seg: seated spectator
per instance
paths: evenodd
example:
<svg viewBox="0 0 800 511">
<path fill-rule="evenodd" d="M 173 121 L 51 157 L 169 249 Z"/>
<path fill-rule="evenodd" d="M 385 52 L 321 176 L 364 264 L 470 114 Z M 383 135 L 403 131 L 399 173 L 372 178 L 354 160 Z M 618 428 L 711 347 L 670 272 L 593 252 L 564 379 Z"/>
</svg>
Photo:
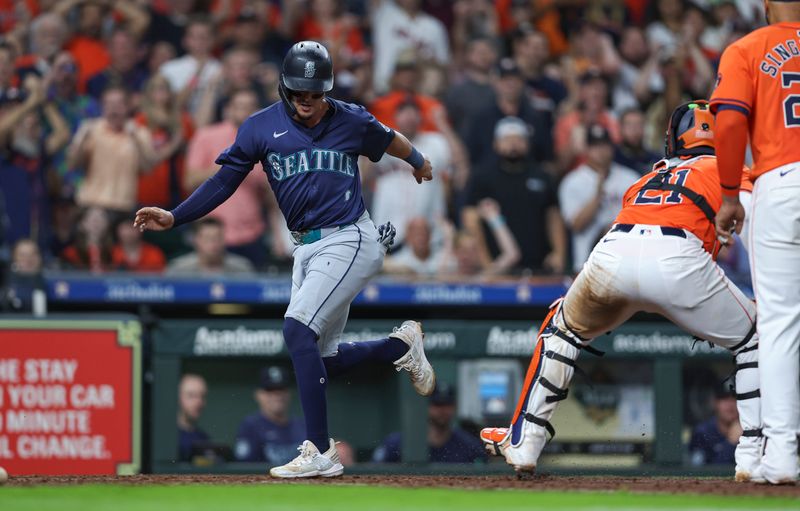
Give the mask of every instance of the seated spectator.
<svg viewBox="0 0 800 511">
<path fill-rule="evenodd" d="M 290 416 L 289 409 L 291 398 L 289 374 L 286 370 L 278 366 L 262 368 L 259 377 L 259 384 L 254 393 L 254 398 L 258 406 L 258 412 L 244 418 L 238 429 L 234 455 L 238 461 L 265 462 L 272 466 L 286 463 L 296 456 L 297 446 L 305 440 L 305 427 L 302 419 Z"/>
<path fill-rule="evenodd" d="M 102 118 L 85 120 L 74 137 L 68 151 L 68 167 L 85 169 L 85 178 L 76 195 L 77 205 L 84 207 L 100 207 L 119 214 L 129 214 L 137 207 L 138 173 L 151 170 L 157 162 L 158 155 L 154 152 L 151 134 L 146 128 L 137 125 L 132 117 L 130 94 L 126 89 L 116 86 L 105 89 L 102 98 Z"/>
<path fill-rule="evenodd" d="M 185 149 L 194 132 L 194 126 L 190 115 L 180 109 L 175 95 L 171 90 L 167 81 L 163 76 L 157 74 L 149 79 L 146 83 L 140 109 L 134 118 L 138 124 L 148 129 L 151 134 L 157 164 L 150 171 L 140 175 L 138 181 L 137 202 L 169 209 L 178 204 L 183 197 L 182 190 L 185 162 Z"/>
<path fill-rule="evenodd" d="M 78 216 L 74 243 L 66 248 L 61 255 L 62 260 L 68 269 L 85 270 L 97 273 L 114 270 L 113 251 L 113 240 L 110 228 L 110 220 L 106 211 L 97 207 L 90 207 L 83 210 Z"/>
<path fill-rule="evenodd" d="M 724 385 L 719 385 L 715 392 L 713 405 L 714 415 L 709 419 L 699 424 L 694 428 L 689 445 L 689 452 L 691 465 L 724 464 L 735 464 L 734 454 L 736 446 L 742 433 L 736 402 L 735 393 Z"/>
<path fill-rule="evenodd" d="M 558 191 L 559 201 L 564 220 L 572 233 L 572 268 L 574 272 L 579 272 L 596 242 L 610 227 L 614 219 L 621 209 L 623 196 L 627 189 L 641 176 L 634 171 L 613 162 L 614 148 L 610 133 L 601 125 L 592 125 L 587 128 L 586 145 L 586 162 L 571 172 L 562 180 Z"/>
<path fill-rule="evenodd" d="M 113 246 L 112 259 L 114 267 L 120 270 L 145 273 L 150 272 L 162 272 L 166 266 L 166 260 L 164 254 L 160 248 L 142 240 L 142 233 L 133 226 L 133 216 L 126 216 L 120 218 L 116 223 L 114 231 L 117 243 Z"/>
<path fill-rule="evenodd" d="M 207 385 L 205 380 L 202 376 L 195 374 L 184 374 L 181 378 L 178 391 L 178 412 L 177 419 L 179 454 L 179 461 L 192 461 L 193 449 L 210 441 L 210 436 L 197 426 L 206 404 Z"/>
<path fill-rule="evenodd" d="M 433 247 L 431 243 L 431 226 L 426 217 L 417 217 L 410 220 L 405 230 L 406 238 L 403 247 L 396 253 L 386 258 L 384 265 L 384 272 L 392 274 L 398 274 L 415 275 L 423 277 L 433 277 L 453 273 L 455 269 L 453 260 L 446 246 Z"/>
<path fill-rule="evenodd" d="M 436 388 L 429 399 L 428 412 L 428 430 L 427 441 L 429 449 L 428 461 L 435 463 L 470 463 L 483 462 L 487 461 L 487 455 L 480 440 L 458 427 L 453 425 L 456 409 L 456 400 L 455 391 L 452 386 L 438 382 Z M 373 453 L 373 462 L 400 462 L 402 449 L 401 435 L 398 431 L 386 437 L 381 444 Z"/>
<path fill-rule="evenodd" d="M 41 274 L 42 270 L 42 256 L 38 245 L 31 239 L 24 238 L 17 241 L 12 248 L 10 266 L 10 270 L 5 288 L 0 288 L 0 308 L 18 312 L 29 312 L 33 309 L 34 293 L 38 291 L 44 297 L 45 284 Z"/>
<path fill-rule="evenodd" d="M 465 229 L 478 239 L 486 238 L 489 251 L 493 258 L 505 251 L 496 245 L 488 230 L 497 230 L 496 224 L 506 223 L 518 248 L 517 257 L 514 261 L 504 261 L 506 268 L 516 265 L 517 269 L 538 273 L 547 272 L 560 273 L 564 270 L 566 255 L 566 235 L 559 209 L 556 188 L 549 174 L 542 170 L 530 156 L 528 126 L 523 120 L 515 117 L 506 117 L 497 123 L 494 133 L 494 148 L 484 170 L 476 173 L 470 185 L 466 205 L 462 212 L 462 223 Z M 482 201 L 488 198 L 503 208 L 503 216 L 489 212 Z M 481 218 L 486 219 L 487 226 L 480 223 Z"/>
<path fill-rule="evenodd" d="M 194 275 L 227 273 L 246 274 L 253 273 L 254 269 L 251 263 L 246 258 L 226 252 L 224 241 L 224 225 L 220 220 L 210 217 L 206 217 L 193 224 L 194 232 L 193 239 L 194 251 L 179 257 L 170 262 L 167 269 L 167 274 L 182 275 Z"/>
<path fill-rule="evenodd" d="M 643 175 L 651 171 L 654 164 L 661 159 L 660 154 L 650 150 L 644 146 L 645 134 L 645 116 L 639 109 L 630 109 L 623 112 L 620 118 L 621 143 L 616 146 L 614 158 L 615 163 L 633 170 Z"/>
<path fill-rule="evenodd" d="M 137 94 L 143 90 L 148 75 L 146 70 L 139 63 L 140 44 L 132 33 L 124 29 L 116 29 L 109 37 L 107 43 L 109 58 L 109 65 L 104 69 L 90 77 L 87 83 L 86 90 L 89 95 L 99 100 L 104 90 L 110 85 L 124 85 L 133 93 Z"/>
<path fill-rule="evenodd" d="M 390 220 L 397 230 L 395 242 L 398 246 L 404 242 L 406 227 L 413 218 L 418 217 L 428 218 L 433 222 L 439 222 L 447 213 L 447 201 L 451 162 L 450 148 L 444 136 L 436 132 L 424 132 L 420 130 L 422 120 L 419 106 L 410 96 L 408 101 L 398 106 L 395 116 L 395 125 L 418 149 L 430 159 L 432 165 L 436 170 L 436 177 L 423 188 L 419 186 L 413 178 L 411 165 L 400 159 L 385 155 L 377 163 L 365 166 L 364 178 L 375 181 L 371 216 L 378 226 Z"/>
<path fill-rule="evenodd" d="M 160 69 L 160 73 L 165 76 L 170 83 L 173 92 L 177 93 L 181 104 L 186 104 L 189 112 L 194 115 L 197 110 L 203 92 L 208 85 L 210 80 L 219 72 L 221 65 L 212 53 L 214 45 L 214 28 L 209 19 L 197 17 L 192 19 L 187 25 L 185 34 L 182 41 L 186 54 L 182 56 L 164 63 Z"/>
</svg>

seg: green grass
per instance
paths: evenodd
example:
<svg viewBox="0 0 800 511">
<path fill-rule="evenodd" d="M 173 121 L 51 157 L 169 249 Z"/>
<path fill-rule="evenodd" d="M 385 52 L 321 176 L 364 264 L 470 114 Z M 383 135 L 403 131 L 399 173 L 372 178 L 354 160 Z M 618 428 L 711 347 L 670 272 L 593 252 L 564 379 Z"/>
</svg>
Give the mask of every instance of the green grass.
<svg viewBox="0 0 800 511">
<path fill-rule="evenodd" d="M 202 510 L 229 511 L 243 510 L 288 511 L 323 510 L 327 511 L 392 510 L 408 509 L 433 511 L 442 509 L 491 511 L 532 510 L 603 510 L 634 509 L 681 510 L 722 509 L 729 511 L 752 509 L 800 509 L 800 500 L 765 497 L 633 494 L 624 492 L 537 492 L 514 490 L 499 490 L 411 489 L 349 486 L 281 485 L 270 484 L 261 486 L 117 486 L 15 487 L 0 488 L 0 510 L 5 511 L 107 511 L 198 511 Z"/>
</svg>

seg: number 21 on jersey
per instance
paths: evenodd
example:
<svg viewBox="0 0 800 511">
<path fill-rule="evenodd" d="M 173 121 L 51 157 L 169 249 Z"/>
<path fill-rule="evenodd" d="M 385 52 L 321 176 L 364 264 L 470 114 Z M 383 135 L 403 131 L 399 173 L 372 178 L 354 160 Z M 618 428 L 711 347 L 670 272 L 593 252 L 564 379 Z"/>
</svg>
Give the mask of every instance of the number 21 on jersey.
<svg viewBox="0 0 800 511">
<path fill-rule="evenodd" d="M 678 191 L 674 191 L 667 195 L 663 192 L 658 190 L 640 190 L 633 202 L 636 205 L 649 205 L 676 204 L 683 202 L 683 198 Z M 683 186 L 691 170 L 687 168 L 674 171 L 667 171 L 671 176 L 666 180 L 674 185 Z M 648 191 L 658 195 L 655 196 L 648 196 Z"/>
</svg>

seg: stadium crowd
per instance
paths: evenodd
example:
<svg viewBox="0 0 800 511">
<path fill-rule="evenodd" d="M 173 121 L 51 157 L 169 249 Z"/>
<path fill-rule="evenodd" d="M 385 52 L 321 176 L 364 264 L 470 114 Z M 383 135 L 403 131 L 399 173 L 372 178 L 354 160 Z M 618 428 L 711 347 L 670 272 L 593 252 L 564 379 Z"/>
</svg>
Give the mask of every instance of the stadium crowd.
<svg viewBox="0 0 800 511">
<path fill-rule="evenodd" d="M 172 208 L 218 169 L 213 160 L 233 141 L 238 126 L 252 113 L 278 100 L 277 86 L 283 54 L 295 40 L 313 39 L 323 42 L 334 56 L 336 73 L 333 97 L 365 105 L 381 122 L 403 132 L 433 163 L 435 181 L 417 186 L 406 162 L 386 156 L 379 162 L 360 161 L 369 210 L 376 224 L 391 220 L 398 228 L 397 243 L 384 271 L 414 278 L 470 278 L 569 273 L 577 271 L 618 212 L 624 191 L 660 157 L 668 112 L 683 101 L 710 95 L 722 49 L 761 23 L 759 0 L 205 0 L 0 0 L 0 241 L 12 271 L 39 267 L 108 272 L 249 272 L 288 268 L 292 243 L 259 165 L 231 199 L 194 227 L 143 236 L 131 226 L 132 214 L 140 204 Z"/>
</svg>

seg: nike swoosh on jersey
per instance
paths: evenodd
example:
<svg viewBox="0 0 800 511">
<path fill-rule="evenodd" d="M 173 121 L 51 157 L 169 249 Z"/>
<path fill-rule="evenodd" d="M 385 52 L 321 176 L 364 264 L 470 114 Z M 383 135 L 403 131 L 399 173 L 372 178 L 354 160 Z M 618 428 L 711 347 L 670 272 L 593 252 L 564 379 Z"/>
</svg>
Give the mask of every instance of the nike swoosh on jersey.
<svg viewBox="0 0 800 511">
<path fill-rule="evenodd" d="M 275 131 L 273 133 L 273 137 L 277 139 L 278 138 L 288 133 L 288 130 L 287 130 L 280 133 L 279 133 Z"/>
<path fill-rule="evenodd" d="M 790 169 L 783 171 L 780 172 L 780 177 L 782 177 L 794 171 L 795 170 L 797 170 L 796 166 L 795 168 Z"/>
</svg>

